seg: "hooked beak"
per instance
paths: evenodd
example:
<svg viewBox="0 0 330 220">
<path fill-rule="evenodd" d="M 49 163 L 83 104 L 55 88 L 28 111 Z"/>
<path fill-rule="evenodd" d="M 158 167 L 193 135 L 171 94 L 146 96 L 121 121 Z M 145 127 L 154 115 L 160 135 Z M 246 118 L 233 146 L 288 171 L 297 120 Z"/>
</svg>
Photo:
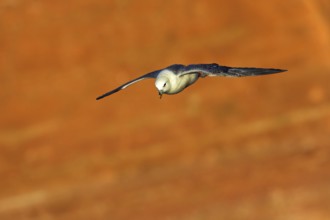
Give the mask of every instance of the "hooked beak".
<svg viewBox="0 0 330 220">
<path fill-rule="evenodd" d="M 162 91 L 158 91 L 160 98 L 161 99 L 163 94 Z"/>
</svg>

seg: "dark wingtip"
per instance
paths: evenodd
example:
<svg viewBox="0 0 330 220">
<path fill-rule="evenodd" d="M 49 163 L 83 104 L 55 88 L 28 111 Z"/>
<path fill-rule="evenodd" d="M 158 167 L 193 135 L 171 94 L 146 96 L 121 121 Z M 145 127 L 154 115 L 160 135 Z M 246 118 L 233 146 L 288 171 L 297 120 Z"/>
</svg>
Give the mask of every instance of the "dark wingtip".
<svg viewBox="0 0 330 220">
<path fill-rule="evenodd" d="M 264 73 L 265 74 L 269 74 L 278 73 L 285 72 L 288 70 L 282 69 L 266 69 Z"/>
<path fill-rule="evenodd" d="M 107 93 L 105 94 L 104 94 L 96 98 L 96 100 L 99 100 L 105 97 L 111 95 Z"/>
<path fill-rule="evenodd" d="M 99 100 L 111 94 L 108 93 L 106 93 L 102 95 L 97 97 L 96 100 Z"/>
<path fill-rule="evenodd" d="M 284 72 L 288 71 L 284 69 L 276 69 L 272 68 L 270 69 L 262 68 L 258 69 L 257 67 L 256 75 L 260 75 L 275 74 L 283 72 Z"/>
<path fill-rule="evenodd" d="M 96 98 L 96 100 L 99 100 L 108 96 L 121 90 L 122 88 L 123 87 L 118 87 L 118 88 L 108 92 Z"/>
</svg>

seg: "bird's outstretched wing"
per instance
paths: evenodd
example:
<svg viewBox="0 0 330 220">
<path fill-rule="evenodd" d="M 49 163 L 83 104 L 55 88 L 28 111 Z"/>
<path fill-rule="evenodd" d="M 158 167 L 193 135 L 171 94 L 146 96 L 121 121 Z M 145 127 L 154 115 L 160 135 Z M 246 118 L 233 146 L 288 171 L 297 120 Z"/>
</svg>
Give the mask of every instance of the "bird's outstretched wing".
<svg viewBox="0 0 330 220">
<path fill-rule="evenodd" d="M 213 76 L 237 77 L 252 76 L 259 75 L 272 74 L 287 71 L 282 69 L 262 68 L 238 67 L 235 67 L 221 66 L 215 63 L 211 64 L 198 64 L 185 66 L 185 67 L 178 75 L 180 76 L 188 74 L 193 74 L 197 73 L 200 74 L 200 77 Z"/>
<path fill-rule="evenodd" d="M 158 71 L 151 72 L 142 76 L 139 77 L 124 84 L 115 89 L 108 92 L 96 98 L 96 100 L 98 100 L 115 93 L 121 90 L 126 88 L 131 85 L 139 81 L 150 78 L 156 78 L 161 70 L 156 70 Z"/>
</svg>

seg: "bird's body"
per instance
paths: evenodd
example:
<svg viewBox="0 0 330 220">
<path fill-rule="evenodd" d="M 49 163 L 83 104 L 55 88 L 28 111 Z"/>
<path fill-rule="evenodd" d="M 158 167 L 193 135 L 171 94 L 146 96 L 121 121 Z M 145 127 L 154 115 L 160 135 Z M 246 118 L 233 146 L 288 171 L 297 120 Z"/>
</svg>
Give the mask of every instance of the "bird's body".
<svg viewBox="0 0 330 220">
<path fill-rule="evenodd" d="M 186 65 L 176 64 L 172 65 L 160 70 L 155 71 L 144 75 L 126 83 L 121 86 L 98 97 L 97 96 L 97 100 L 103 98 L 119 91 L 141 80 L 149 78 L 155 78 L 155 85 L 161 98 L 163 94 L 176 94 L 180 92 L 192 84 L 196 82 L 199 78 L 209 76 L 218 76 L 235 77 L 252 76 L 259 75 L 272 74 L 287 71 L 282 69 L 260 68 L 231 67 L 223 66 L 218 65 L 214 63 L 215 64 L 196 64 L 185 66 Z"/>
<path fill-rule="evenodd" d="M 180 92 L 198 80 L 199 77 L 197 73 L 195 74 L 189 74 L 181 76 L 170 71 L 166 69 L 162 71 L 161 71 L 157 78 L 156 82 L 155 80 L 155 85 L 158 90 L 159 91 L 163 91 L 163 92 L 165 94 L 176 94 Z M 164 84 L 166 83 L 169 87 L 167 90 L 163 90 Z"/>
</svg>

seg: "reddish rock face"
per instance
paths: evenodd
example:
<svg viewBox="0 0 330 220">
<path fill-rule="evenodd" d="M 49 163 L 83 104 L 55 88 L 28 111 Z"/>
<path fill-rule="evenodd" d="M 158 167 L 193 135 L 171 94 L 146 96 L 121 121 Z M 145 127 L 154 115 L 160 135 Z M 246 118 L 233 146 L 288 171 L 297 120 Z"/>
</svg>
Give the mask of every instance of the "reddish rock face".
<svg viewBox="0 0 330 220">
<path fill-rule="evenodd" d="M 32 1 L 6 0 L 0 2 L 0 104 L 0 219 L 246 219 L 320 219 L 328 219 L 330 196 L 329 181 L 330 157 L 330 92 L 329 88 L 330 74 L 330 5 L 326 0 L 304 1 L 142 1 Z M 142 74 L 176 63 L 214 63 L 233 66 L 249 66 L 288 69 L 288 72 L 270 76 L 246 78 L 203 78 L 182 93 L 159 100 L 153 81 L 143 81 L 99 102 L 94 101 L 98 95 Z"/>
</svg>

